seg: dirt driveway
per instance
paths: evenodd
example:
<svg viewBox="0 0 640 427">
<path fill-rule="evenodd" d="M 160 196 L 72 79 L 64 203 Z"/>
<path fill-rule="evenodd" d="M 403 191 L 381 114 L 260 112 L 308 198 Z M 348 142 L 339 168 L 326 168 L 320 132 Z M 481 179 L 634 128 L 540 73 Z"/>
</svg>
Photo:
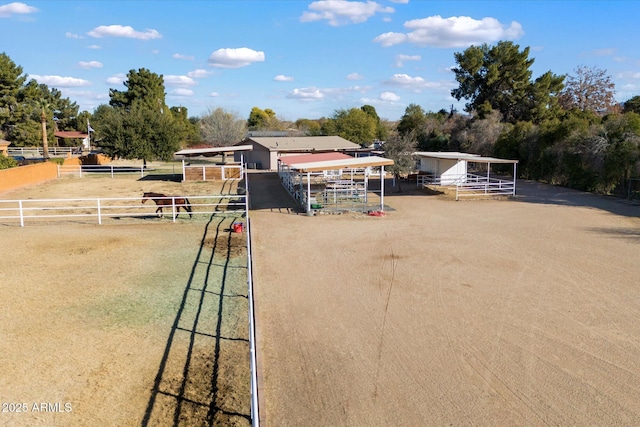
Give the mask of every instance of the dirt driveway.
<svg viewBox="0 0 640 427">
<path fill-rule="evenodd" d="M 351 214 L 308 217 L 273 207 L 252 211 L 260 375 L 261 421 L 268 426 L 578 425 L 640 425 L 640 270 L 637 262 L 640 245 L 640 208 L 586 194 L 530 183 L 520 183 L 519 196 L 512 200 L 454 201 L 442 196 L 421 194 L 405 184 L 403 193 L 388 194 L 384 202 L 393 209 L 384 218 Z"/>
</svg>

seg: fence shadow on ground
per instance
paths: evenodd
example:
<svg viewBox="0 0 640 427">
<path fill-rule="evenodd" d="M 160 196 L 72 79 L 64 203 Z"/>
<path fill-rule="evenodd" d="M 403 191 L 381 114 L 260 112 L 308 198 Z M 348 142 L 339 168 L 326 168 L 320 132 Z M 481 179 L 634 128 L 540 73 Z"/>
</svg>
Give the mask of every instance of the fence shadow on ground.
<svg viewBox="0 0 640 427">
<path fill-rule="evenodd" d="M 182 182 L 182 174 L 173 173 L 155 174 L 150 173 L 138 179 L 138 181 L 159 181 L 178 182 Z"/>
<path fill-rule="evenodd" d="M 231 241 L 244 235 L 230 232 L 234 217 L 212 215 L 206 224 L 195 259 L 178 308 L 152 388 L 151 393 L 141 425 L 145 427 L 152 425 L 251 425 L 249 351 L 248 328 L 248 301 L 246 285 L 247 259 L 238 255 L 239 248 Z"/>
</svg>

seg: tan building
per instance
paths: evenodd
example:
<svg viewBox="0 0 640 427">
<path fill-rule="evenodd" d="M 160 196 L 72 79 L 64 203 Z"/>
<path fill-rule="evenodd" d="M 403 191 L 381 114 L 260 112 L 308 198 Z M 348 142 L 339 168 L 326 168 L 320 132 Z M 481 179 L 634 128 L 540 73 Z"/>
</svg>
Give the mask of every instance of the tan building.
<svg viewBox="0 0 640 427">
<path fill-rule="evenodd" d="M 248 145 L 252 146 L 252 150 L 246 153 L 246 161 L 249 169 L 278 170 L 278 158 L 294 155 L 320 153 L 332 152 L 355 153 L 361 149 L 360 145 L 356 144 L 338 136 L 311 136 L 293 137 L 272 136 L 268 137 L 246 137 L 239 145 Z"/>
<path fill-rule="evenodd" d="M 5 155 L 3 156 L 8 156 L 8 147 L 11 143 L 10 142 L 3 139 L 0 139 L 0 154 Z"/>
</svg>

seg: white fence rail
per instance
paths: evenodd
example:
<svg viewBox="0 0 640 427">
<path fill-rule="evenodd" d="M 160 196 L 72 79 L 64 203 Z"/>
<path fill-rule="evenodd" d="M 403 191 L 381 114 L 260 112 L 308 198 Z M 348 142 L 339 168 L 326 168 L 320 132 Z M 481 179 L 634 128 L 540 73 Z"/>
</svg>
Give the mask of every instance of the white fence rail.
<svg viewBox="0 0 640 427">
<path fill-rule="evenodd" d="M 8 147 L 8 152 L 9 156 L 16 156 L 21 155 L 27 157 L 39 157 L 44 155 L 43 148 L 41 147 Z M 66 156 L 70 154 L 81 154 L 81 149 L 78 147 L 64 147 L 48 146 L 48 154 L 55 156 Z"/>
<path fill-rule="evenodd" d="M 144 204 L 142 198 L 95 198 L 0 200 L 0 223 L 17 222 L 23 227 L 27 221 L 35 222 L 40 220 L 89 218 L 102 224 L 103 220 L 109 218 L 140 217 L 153 217 L 160 215 L 170 217 L 174 223 L 179 215 L 208 215 L 244 211 L 246 195 L 212 195 L 210 196 L 178 196 L 156 197 L 156 199 L 165 200 L 169 203 L 162 207 L 162 213 L 155 211 L 160 208 L 152 200 L 148 200 Z M 187 212 L 178 199 L 187 198 L 191 212 Z"/>
<path fill-rule="evenodd" d="M 81 177 L 84 174 L 88 174 L 92 173 L 97 174 L 110 174 L 112 178 L 117 174 L 138 174 L 142 177 L 151 170 L 142 166 L 125 166 L 103 165 L 58 165 L 58 177 L 65 175 L 77 175 Z"/>
<path fill-rule="evenodd" d="M 447 176 L 447 184 L 442 184 L 442 179 L 438 176 L 431 174 L 417 175 L 417 186 L 433 185 L 438 186 L 451 186 L 456 188 L 456 200 L 462 197 L 506 196 L 514 196 L 516 188 L 515 179 L 504 179 L 467 173 L 453 177 Z"/>
</svg>

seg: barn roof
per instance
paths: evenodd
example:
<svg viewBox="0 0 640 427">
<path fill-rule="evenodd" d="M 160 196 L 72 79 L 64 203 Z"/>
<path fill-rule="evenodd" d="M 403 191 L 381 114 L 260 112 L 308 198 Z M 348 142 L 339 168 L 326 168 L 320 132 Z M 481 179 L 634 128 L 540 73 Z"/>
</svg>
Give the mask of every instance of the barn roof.
<svg viewBox="0 0 640 427">
<path fill-rule="evenodd" d="M 250 145 L 239 145 L 237 146 L 217 147 L 213 147 L 190 149 L 184 149 L 174 153 L 174 155 L 181 155 L 186 157 L 199 156 L 213 156 L 222 153 L 241 151 L 250 151 L 254 148 Z"/>
<path fill-rule="evenodd" d="M 65 139 L 83 139 L 88 137 L 89 135 L 86 133 L 81 132 L 77 131 L 57 131 L 54 133 L 55 137 Z"/>
<path fill-rule="evenodd" d="M 492 157 L 485 157 L 475 154 L 455 152 L 414 152 L 413 154 L 420 157 L 434 158 L 439 159 L 460 160 L 464 160 L 468 162 L 483 163 L 518 163 L 518 160 L 513 160 L 496 158 Z"/>
<path fill-rule="evenodd" d="M 329 152 L 325 153 L 309 154 L 295 155 L 291 155 L 279 158 L 281 162 L 289 166 L 293 164 L 298 164 L 311 162 L 326 161 L 349 159 L 353 159 L 353 157 L 343 153 L 337 152 Z"/>
<path fill-rule="evenodd" d="M 318 172 L 328 170 L 334 170 L 346 168 L 363 168 L 371 166 L 389 166 L 394 164 L 393 160 L 377 156 L 361 157 L 356 158 L 344 154 L 342 158 L 325 159 L 324 153 L 301 156 L 293 156 L 288 164 L 290 168 L 303 172 Z M 334 154 L 342 154 L 340 153 L 331 153 Z M 303 157 L 305 159 L 299 159 Z"/>
<path fill-rule="evenodd" d="M 327 151 L 350 150 L 356 150 L 361 148 L 359 144 L 356 144 L 338 136 L 314 136 L 292 137 L 277 137 L 248 137 L 243 142 L 244 144 L 253 142 L 266 148 L 270 151 Z"/>
</svg>

